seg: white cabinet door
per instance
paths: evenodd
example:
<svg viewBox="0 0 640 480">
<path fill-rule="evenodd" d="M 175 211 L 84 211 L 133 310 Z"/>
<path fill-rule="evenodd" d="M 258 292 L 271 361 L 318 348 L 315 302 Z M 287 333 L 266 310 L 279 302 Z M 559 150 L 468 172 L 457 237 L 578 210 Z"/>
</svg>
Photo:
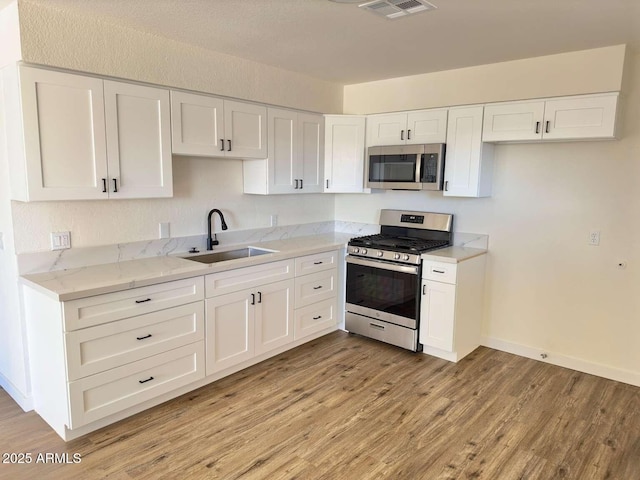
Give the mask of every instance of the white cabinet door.
<svg viewBox="0 0 640 480">
<path fill-rule="evenodd" d="M 318 115 L 300 113 L 297 115 L 298 133 L 298 145 L 297 158 L 295 164 L 295 178 L 299 179 L 300 193 L 318 193 L 323 191 L 324 169 L 324 116 Z"/>
<path fill-rule="evenodd" d="M 226 143 L 224 150 L 226 156 L 240 158 L 267 158 L 267 108 L 261 105 L 225 100 L 224 105 L 224 128 Z"/>
<path fill-rule="evenodd" d="M 397 145 L 404 144 L 406 140 L 407 113 L 399 113 L 393 114 L 373 115 L 367 116 L 367 135 L 366 142 L 367 146 L 390 145 Z"/>
<path fill-rule="evenodd" d="M 480 197 L 490 196 L 493 164 L 493 146 L 482 142 L 483 106 L 469 107 L 453 108 L 449 110 L 447 133 L 447 147 L 445 167 L 445 179 L 444 196 Z"/>
<path fill-rule="evenodd" d="M 542 123 L 544 115 L 545 103 L 544 101 L 530 102 L 506 103 L 485 105 L 482 135 L 482 140 L 486 142 L 511 141 L 528 141 L 541 139 L 543 134 L 543 127 Z"/>
<path fill-rule="evenodd" d="M 448 109 L 435 109 L 433 110 L 410 112 L 407 115 L 407 129 L 405 137 L 407 144 L 421 144 L 446 143 L 447 119 Z"/>
<path fill-rule="evenodd" d="M 295 282 L 291 279 L 283 281 L 260 286 L 255 293 L 256 297 L 255 314 L 255 354 L 258 355 L 290 343 L 294 340 L 294 326 L 293 303 L 292 296 Z"/>
<path fill-rule="evenodd" d="M 456 285 L 430 281 L 423 281 L 422 286 L 421 312 L 419 342 L 426 346 L 434 347 L 449 352 L 453 351 L 454 332 L 455 320 L 455 305 Z"/>
<path fill-rule="evenodd" d="M 563 98 L 547 101 L 545 105 L 544 124 L 544 133 L 543 138 L 551 140 L 558 139 L 605 138 L 614 138 L 618 93 L 603 95 L 598 95 L 570 98 Z"/>
<path fill-rule="evenodd" d="M 138 198 L 169 197 L 173 196 L 169 92 L 163 89 L 112 81 L 104 81 L 104 92 L 109 182 L 108 189 L 110 198 Z"/>
<path fill-rule="evenodd" d="M 299 181 L 295 176 L 295 165 L 297 152 L 296 143 L 298 132 L 297 113 L 289 110 L 268 108 L 269 137 L 268 143 L 269 183 L 269 193 L 292 193 L 299 188 Z"/>
<path fill-rule="evenodd" d="M 176 154 L 206 156 L 213 157 L 222 155 L 224 135 L 223 99 L 215 97 L 175 91 L 171 91 L 171 111 L 172 151 Z"/>
<path fill-rule="evenodd" d="M 103 90 L 103 80 L 95 78 L 21 66 L 19 70 L 22 108 L 26 185 L 20 201 L 94 199 L 107 198 L 107 193 L 103 191 L 103 179 L 107 179 L 106 147 Z M 15 112 L 17 119 L 21 112 Z"/>
<path fill-rule="evenodd" d="M 334 193 L 359 193 L 364 191 L 365 131 L 365 116 L 325 115 L 325 192 Z"/>
<path fill-rule="evenodd" d="M 254 310 L 255 296 L 250 289 L 206 299 L 206 373 L 209 375 L 247 360 L 254 356 Z"/>
</svg>

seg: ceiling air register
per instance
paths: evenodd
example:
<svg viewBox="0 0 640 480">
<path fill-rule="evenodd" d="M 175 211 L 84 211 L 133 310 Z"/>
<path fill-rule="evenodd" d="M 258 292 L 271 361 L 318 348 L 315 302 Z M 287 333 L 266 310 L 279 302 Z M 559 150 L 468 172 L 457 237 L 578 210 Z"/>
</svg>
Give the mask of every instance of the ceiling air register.
<svg viewBox="0 0 640 480">
<path fill-rule="evenodd" d="M 359 7 L 389 19 L 393 19 L 402 17 L 413 14 L 436 9 L 436 6 L 424 0 L 375 0 L 373 1 L 364 3 L 359 5 Z"/>
</svg>

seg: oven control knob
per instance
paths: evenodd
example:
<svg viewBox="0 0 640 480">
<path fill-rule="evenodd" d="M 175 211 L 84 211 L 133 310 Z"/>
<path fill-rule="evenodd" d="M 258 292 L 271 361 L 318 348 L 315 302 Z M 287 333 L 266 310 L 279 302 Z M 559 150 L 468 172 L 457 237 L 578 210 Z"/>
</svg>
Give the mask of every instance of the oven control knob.
<svg viewBox="0 0 640 480">
<path fill-rule="evenodd" d="M 394 255 L 394 259 L 397 260 L 399 260 L 401 256 L 399 253 L 395 253 Z"/>
<path fill-rule="evenodd" d="M 405 254 L 404 256 L 403 254 L 403 260 L 408 261 L 410 258 L 409 254 Z"/>
<path fill-rule="evenodd" d="M 358 247 L 353 247 L 352 249 L 352 253 L 359 253 L 359 251 L 360 251 Z"/>
<path fill-rule="evenodd" d="M 361 250 L 361 254 L 365 255 L 367 254 L 367 250 L 368 249 L 364 248 Z"/>
<path fill-rule="evenodd" d="M 378 256 L 376 257 L 381 257 L 383 256 L 383 252 L 382 251 L 378 251 L 376 255 Z"/>
</svg>

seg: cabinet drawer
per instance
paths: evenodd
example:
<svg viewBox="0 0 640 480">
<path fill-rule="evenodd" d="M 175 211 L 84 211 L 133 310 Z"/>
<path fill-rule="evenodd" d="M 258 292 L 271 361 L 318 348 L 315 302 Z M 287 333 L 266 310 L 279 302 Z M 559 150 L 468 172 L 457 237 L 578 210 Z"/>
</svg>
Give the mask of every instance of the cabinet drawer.
<svg viewBox="0 0 640 480">
<path fill-rule="evenodd" d="M 204 378 L 204 342 L 200 341 L 170 351 L 69 383 L 69 393 L 71 408 L 71 428 L 76 428 L 108 416 L 198 380 Z"/>
<path fill-rule="evenodd" d="M 66 333 L 65 343 L 68 367 L 67 376 L 70 381 L 113 368 L 204 339 L 204 301 L 189 304 L 89 328 Z"/>
<path fill-rule="evenodd" d="M 248 267 L 235 269 L 217 273 L 206 275 L 205 280 L 205 289 L 207 298 L 225 294 L 245 289 L 253 288 L 259 285 L 278 281 L 294 277 L 294 260 L 287 260 L 285 261 L 274 262 Z"/>
<path fill-rule="evenodd" d="M 204 282 L 203 277 L 195 277 L 186 279 L 137 288 L 65 302 L 63 302 L 64 320 L 64 330 L 69 331 L 101 324 L 197 301 L 204 299 Z"/>
<path fill-rule="evenodd" d="M 455 284 L 457 275 L 457 265 L 452 263 L 448 263 L 428 261 L 423 262 L 422 278 L 424 279 L 437 281 L 447 283 Z"/>
<path fill-rule="evenodd" d="M 336 325 L 337 323 L 337 302 L 335 296 L 334 298 L 306 306 L 295 310 L 294 323 L 294 339 L 296 340 Z"/>
<path fill-rule="evenodd" d="M 313 303 L 332 298 L 336 296 L 337 280 L 337 268 L 332 270 L 324 271 L 295 278 L 295 307 L 299 308 Z"/>
<path fill-rule="evenodd" d="M 297 276 L 304 275 L 334 268 L 337 268 L 338 256 L 338 251 L 331 251 L 317 254 L 300 257 L 295 259 L 295 275 Z"/>
</svg>

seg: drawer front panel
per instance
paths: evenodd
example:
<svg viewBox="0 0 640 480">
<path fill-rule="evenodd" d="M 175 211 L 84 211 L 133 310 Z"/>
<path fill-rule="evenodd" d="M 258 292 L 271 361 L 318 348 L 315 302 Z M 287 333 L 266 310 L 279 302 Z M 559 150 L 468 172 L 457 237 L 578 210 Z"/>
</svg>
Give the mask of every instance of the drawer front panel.
<svg viewBox="0 0 640 480">
<path fill-rule="evenodd" d="M 205 280 L 207 298 L 226 294 L 241 290 L 252 288 L 261 285 L 294 277 L 294 260 L 287 260 L 285 261 L 274 262 L 248 267 L 235 269 L 217 273 L 206 275 Z"/>
<path fill-rule="evenodd" d="M 65 330 L 70 331 L 101 324 L 201 300 L 204 298 L 204 281 L 202 276 L 169 282 L 112 293 L 84 298 L 63 303 Z"/>
<path fill-rule="evenodd" d="M 300 257 L 295 259 L 295 275 L 297 276 L 304 275 L 334 268 L 337 268 L 338 256 L 338 251 L 331 251 L 317 254 Z"/>
<path fill-rule="evenodd" d="M 422 278 L 424 279 L 437 281 L 447 283 L 455 284 L 457 275 L 457 265 L 452 263 L 448 263 L 428 261 L 424 261 L 423 264 Z"/>
<path fill-rule="evenodd" d="M 204 340 L 204 301 L 189 304 L 89 328 L 66 333 L 65 338 L 68 368 L 68 380 L 72 381 L 173 349 L 200 340 Z"/>
<path fill-rule="evenodd" d="M 336 297 L 337 279 L 337 269 L 324 271 L 295 278 L 295 307 L 298 308 L 320 301 Z"/>
<path fill-rule="evenodd" d="M 69 392 L 71 407 L 71 428 L 76 428 L 95 421 L 198 380 L 204 378 L 204 342 L 200 341 L 171 351 L 69 383 Z"/>
<path fill-rule="evenodd" d="M 294 339 L 296 340 L 337 325 L 337 302 L 335 296 L 334 298 L 303 307 L 295 311 L 294 330 Z"/>
</svg>

